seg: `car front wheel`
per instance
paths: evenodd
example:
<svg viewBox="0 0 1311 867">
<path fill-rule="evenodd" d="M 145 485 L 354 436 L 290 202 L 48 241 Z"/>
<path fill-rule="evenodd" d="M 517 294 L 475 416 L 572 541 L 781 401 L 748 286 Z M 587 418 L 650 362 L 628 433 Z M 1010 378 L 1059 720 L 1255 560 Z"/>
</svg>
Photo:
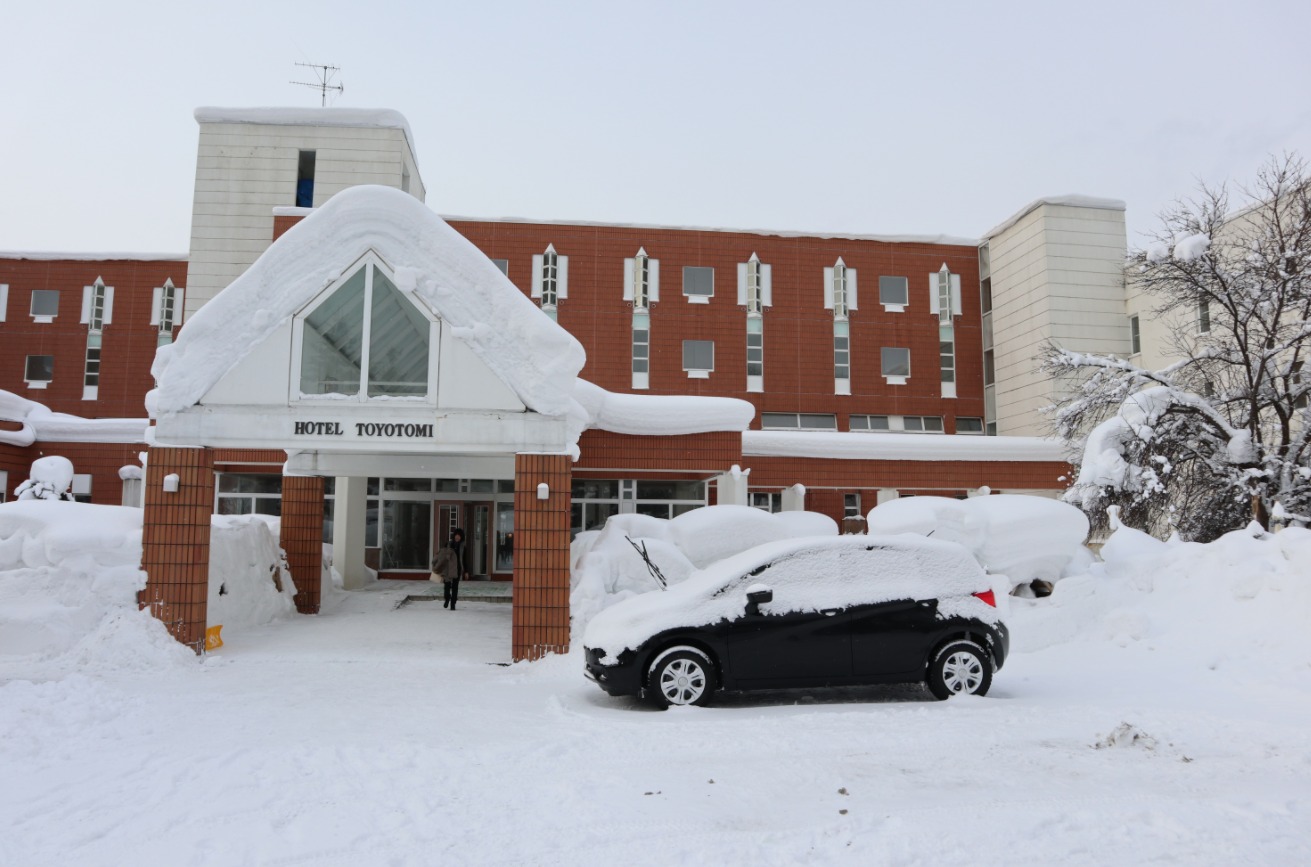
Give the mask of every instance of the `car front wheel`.
<svg viewBox="0 0 1311 867">
<path fill-rule="evenodd" d="M 658 656 L 649 668 L 648 693 L 657 706 L 663 708 L 673 705 L 706 705 L 716 688 L 713 666 L 706 654 L 696 648 L 681 646 L 668 649 Z"/>
<path fill-rule="evenodd" d="M 966 694 L 985 695 L 990 687 L 993 669 L 990 656 L 983 648 L 973 642 L 963 640 L 950 643 L 938 651 L 928 669 L 927 683 L 930 690 L 937 699 L 943 700 L 955 695 Z"/>
</svg>

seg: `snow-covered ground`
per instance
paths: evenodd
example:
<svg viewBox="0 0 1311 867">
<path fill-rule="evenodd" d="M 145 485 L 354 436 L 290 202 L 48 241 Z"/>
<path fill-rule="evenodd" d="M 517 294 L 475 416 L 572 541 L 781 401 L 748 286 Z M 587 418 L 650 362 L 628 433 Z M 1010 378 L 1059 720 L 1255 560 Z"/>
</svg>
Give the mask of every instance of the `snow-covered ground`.
<svg viewBox="0 0 1311 867">
<path fill-rule="evenodd" d="M 324 613 L 225 630 L 226 647 L 199 662 L 158 648 L 153 663 L 67 668 L 33 665 L 33 656 L 0 656 L 0 864 L 628 865 L 633 864 L 1300 864 L 1311 859 L 1311 532 L 1289 530 L 1270 540 L 1239 533 L 1208 546 L 1167 546 L 1123 530 L 1108 543 L 1106 566 L 1061 581 L 1049 599 L 1012 600 L 1013 655 L 987 697 L 934 702 L 922 690 L 906 687 L 722 697 L 713 707 L 655 712 L 632 700 L 610 698 L 583 678 L 580 650 L 536 663 L 509 665 L 510 606 L 469 601 L 452 613 L 431 602 L 397 603 L 435 586 L 386 582 L 336 597 Z"/>
</svg>

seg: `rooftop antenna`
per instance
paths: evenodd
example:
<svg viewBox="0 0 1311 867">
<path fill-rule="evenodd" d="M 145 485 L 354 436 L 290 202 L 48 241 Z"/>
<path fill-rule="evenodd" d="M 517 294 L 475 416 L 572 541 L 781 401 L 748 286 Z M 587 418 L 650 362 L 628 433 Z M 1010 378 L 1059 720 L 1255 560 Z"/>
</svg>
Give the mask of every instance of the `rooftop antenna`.
<svg viewBox="0 0 1311 867">
<path fill-rule="evenodd" d="M 344 90 L 344 84 L 331 82 L 334 76 L 340 72 L 340 68 L 333 65 L 296 62 L 296 66 L 314 69 L 317 82 L 311 82 L 291 81 L 292 84 L 320 89 L 321 93 L 321 106 L 326 106 L 326 95 L 328 91 L 335 91 L 339 96 Z"/>
</svg>

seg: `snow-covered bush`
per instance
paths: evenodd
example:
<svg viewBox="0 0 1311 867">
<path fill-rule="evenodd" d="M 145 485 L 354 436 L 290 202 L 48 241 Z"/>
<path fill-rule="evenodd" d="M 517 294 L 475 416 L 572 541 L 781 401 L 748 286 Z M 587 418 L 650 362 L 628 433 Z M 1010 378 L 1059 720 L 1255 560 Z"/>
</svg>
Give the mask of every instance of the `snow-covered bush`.
<svg viewBox="0 0 1311 867">
<path fill-rule="evenodd" d="M 930 496 L 895 499 L 876 506 L 867 517 L 870 534 L 915 533 L 963 545 L 992 573 L 1006 576 L 1012 588 L 1038 580 L 1055 581 L 1074 570 L 1085 568 L 1092 559 L 1084 544 L 1090 524 L 1080 509 L 1056 500 L 1030 495 L 997 495 L 973 497 L 963 500 Z"/>
<path fill-rule="evenodd" d="M 595 613 L 626 598 L 662 588 L 629 540 L 644 548 L 669 585 L 681 583 L 695 570 L 763 543 L 793 537 L 838 534 L 837 524 L 829 517 L 814 512 L 786 512 L 774 514 L 743 506 L 721 505 L 696 509 L 669 520 L 634 514 L 610 516 L 602 530 L 579 533 L 571 548 L 571 611 L 574 630 L 580 632 Z"/>
<path fill-rule="evenodd" d="M 14 494 L 18 500 L 47 500 L 74 499 L 69 491 L 74 475 L 74 466 L 68 459 L 60 456 L 46 456 L 33 461 L 29 473 L 29 478 L 23 482 L 15 489 Z"/>
</svg>

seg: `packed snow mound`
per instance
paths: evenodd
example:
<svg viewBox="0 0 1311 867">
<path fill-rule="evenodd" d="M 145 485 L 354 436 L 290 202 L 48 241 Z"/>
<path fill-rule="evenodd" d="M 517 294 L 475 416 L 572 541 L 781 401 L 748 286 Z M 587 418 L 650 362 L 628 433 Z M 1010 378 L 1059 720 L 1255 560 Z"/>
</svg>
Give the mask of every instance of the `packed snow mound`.
<svg viewBox="0 0 1311 867">
<path fill-rule="evenodd" d="M 1039 579 L 1055 582 L 1074 568 L 1085 567 L 1090 557 L 1083 545 L 1090 527 L 1087 518 L 1077 507 L 1055 500 L 1031 495 L 991 495 L 959 500 L 941 497 L 914 497 L 891 500 L 875 507 L 867 516 L 869 532 L 879 534 L 914 533 L 957 543 L 969 550 L 990 573 L 1008 576 L 1011 588 Z"/>
<path fill-rule="evenodd" d="M 51 676 L 75 670 L 128 668 L 142 670 L 175 664 L 195 664 L 194 652 L 175 641 L 156 618 L 138 608 L 137 593 L 146 586 L 147 575 L 141 570 L 143 510 L 65 501 L 29 500 L 0 505 L 0 663 L 12 670 Z M 224 640 L 230 640 L 233 629 L 269 623 L 295 614 L 294 586 L 278 541 L 278 521 L 261 516 L 212 516 L 207 622 L 225 627 Z"/>
<path fill-rule="evenodd" d="M 296 613 L 294 598 L 296 591 L 288 565 L 279 543 L 279 519 L 260 515 L 215 516 L 211 518 L 210 564 L 207 617 L 208 624 L 224 626 L 224 639 L 229 640 L 236 629 L 269 623 Z"/>
<path fill-rule="evenodd" d="M 182 411 L 194 405 L 253 348 L 267 339 L 370 249 L 391 266 L 398 290 L 413 296 L 454 329 L 454 333 L 530 408 L 545 415 L 566 416 L 575 407 L 574 382 L 586 358 L 580 343 L 541 311 L 484 254 L 418 200 L 396 189 L 366 185 L 349 188 L 335 195 L 271 245 L 249 269 L 193 315 L 174 343 L 158 349 L 151 372 L 159 386 L 147 395 L 147 407 L 154 416 Z"/>
<path fill-rule="evenodd" d="M 837 536 L 837 523 L 823 514 L 807 512 L 789 512 L 774 514 L 743 506 L 717 505 L 693 510 L 669 520 L 638 514 L 612 515 L 601 530 L 579 533 L 571 547 L 571 613 L 575 630 L 581 630 L 596 613 L 626 598 L 660 590 L 660 585 L 628 539 L 645 549 L 670 586 L 681 583 L 694 571 L 758 545 L 775 540 L 814 536 Z"/>
<path fill-rule="evenodd" d="M 1283 689 L 1298 683 L 1311 689 L 1311 674 L 1305 663 L 1311 656 L 1311 636 L 1305 626 L 1311 618 L 1311 530 L 1291 528 L 1270 535 L 1254 524 L 1206 544 L 1178 541 L 1162 542 L 1137 529 L 1120 525 L 1101 549 L 1102 562 L 1093 565 L 1087 573 L 1064 578 L 1047 599 L 1013 601 L 1012 633 L 1015 651 L 1033 651 L 1069 642 L 1111 642 L 1129 650 L 1148 651 L 1153 669 L 1165 672 L 1176 667 L 1200 668 L 1239 679 L 1274 678 Z"/>
<path fill-rule="evenodd" d="M 574 386 L 574 398 L 578 405 L 583 427 L 635 435 L 679 435 L 723 431 L 746 431 L 755 415 L 755 407 L 750 403 L 741 399 L 698 396 L 640 395 L 611 392 L 580 378 Z"/>
<path fill-rule="evenodd" d="M 159 621 L 137 607 L 137 592 L 145 587 L 146 575 L 141 570 L 141 509 L 48 500 L 32 500 L 0 504 L 0 662 L 30 676 L 55 676 L 65 672 L 105 668 L 146 670 L 166 665 L 194 662 L 195 655 L 172 639 Z"/>
<path fill-rule="evenodd" d="M 967 551 L 954 544 L 906 534 L 899 536 L 830 536 L 789 539 L 760 545 L 692 573 L 686 580 L 662 593 L 646 594 L 609 607 L 592 618 L 584 633 L 584 646 L 602 649 L 612 658 L 666 629 L 704 625 L 744 615 L 748 587 L 761 583 L 775 590 L 773 601 L 760 605 L 763 613 L 784 614 L 793 611 L 813 611 L 905 599 L 939 599 L 949 604 L 939 610 L 945 616 L 971 616 L 996 622 L 1002 612 L 970 595 L 992 589 L 991 580 Z M 768 563 L 770 568 L 760 573 L 757 568 Z"/>
<path fill-rule="evenodd" d="M 19 424 L 18 430 L 0 430 L 0 443 L 26 447 L 37 441 L 61 442 L 130 443 L 145 442 L 148 421 L 144 419 L 90 419 L 52 411 L 45 405 L 26 399 L 7 391 L 0 390 L 0 420 Z"/>
</svg>

